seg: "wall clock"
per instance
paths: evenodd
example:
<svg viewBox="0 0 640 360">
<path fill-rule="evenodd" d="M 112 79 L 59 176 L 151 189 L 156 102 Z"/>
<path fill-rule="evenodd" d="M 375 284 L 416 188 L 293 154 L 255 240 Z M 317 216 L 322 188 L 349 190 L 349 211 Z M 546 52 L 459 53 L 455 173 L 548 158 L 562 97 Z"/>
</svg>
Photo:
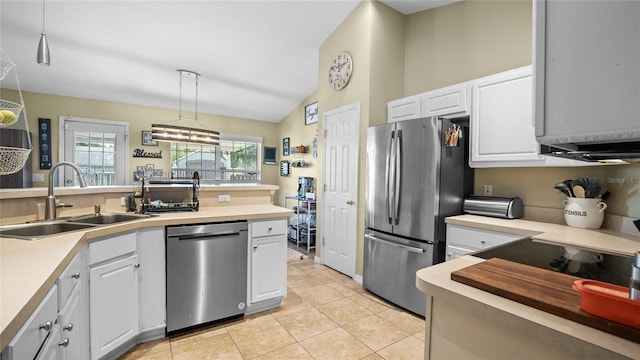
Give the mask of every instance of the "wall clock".
<svg viewBox="0 0 640 360">
<path fill-rule="evenodd" d="M 335 57 L 330 67 L 329 72 L 329 82 L 333 89 L 338 91 L 343 89 L 349 82 L 353 69 L 353 64 L 351 56 L 347 52 L 342 52 Z"/>
</svg>

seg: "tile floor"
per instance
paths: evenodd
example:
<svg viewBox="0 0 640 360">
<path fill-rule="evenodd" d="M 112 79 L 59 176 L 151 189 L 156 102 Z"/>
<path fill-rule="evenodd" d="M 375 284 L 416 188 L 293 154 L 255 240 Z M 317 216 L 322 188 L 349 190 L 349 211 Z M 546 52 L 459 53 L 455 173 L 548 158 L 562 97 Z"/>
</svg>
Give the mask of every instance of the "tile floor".
<svg viewBox="0 0 640 360">
<path fill-rule="evenodd" d="M 309 258 L 302 259 L 298 256 L 290 256 L 288 262 L 288 293 L 282 307 L 192 332 L 139 345 L 123 356 L 121 360 L 143 359 L 148 360 L 217 359 L 381 359 L 423 359 L 425 328 L 423 319 L 400 309 L 369 293 L 350 278 L 325 266 L 315 263 Z"/>
</svg>

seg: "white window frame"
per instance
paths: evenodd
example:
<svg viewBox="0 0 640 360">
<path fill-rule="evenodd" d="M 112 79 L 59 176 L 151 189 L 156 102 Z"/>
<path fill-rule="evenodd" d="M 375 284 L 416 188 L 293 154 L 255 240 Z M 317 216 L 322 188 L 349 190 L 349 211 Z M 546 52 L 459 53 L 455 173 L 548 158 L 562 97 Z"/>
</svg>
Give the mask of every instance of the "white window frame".
<svg viewBox="0 0 640 360">
<path fill-rule="evenodd" d="M 58 157 L 59 161 L 71 161 L 65 159 L 65 150 L 67 145 L 65 139 L 66 138 L 65 134 L 67 127 L 67 121 L 74 122 L 81 122 L 99 125 L 120 126 L 124 127 L 125 131 L 124 146 L 122 150 L 123 155 L 122 162 L 123 183 L 116 182 L 116 186 L 123 186 L 131 184 L 131 176 L 129 176 L 130 132 L 130 124 L 127 122 L 107 120 L 77 117 L 62 115 L 59 118 L 59 127 L 58 132 L 59 144 Z M 58 170 L 57 179 L 59 186 L 64 186 L 65 182 L 64 179 L 65 171 L 64 167 Z"/>
</svg>

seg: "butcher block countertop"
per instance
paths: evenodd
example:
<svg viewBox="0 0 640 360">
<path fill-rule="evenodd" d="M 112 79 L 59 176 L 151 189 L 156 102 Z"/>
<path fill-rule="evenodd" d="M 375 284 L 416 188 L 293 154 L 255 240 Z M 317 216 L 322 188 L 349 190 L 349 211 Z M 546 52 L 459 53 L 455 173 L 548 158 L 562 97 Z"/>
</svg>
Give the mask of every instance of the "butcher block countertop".
<svg viewBox="0 0 640 360">
<path fill-rule="evenodd" d="M 33 241 L 0 237 L 0 351 L 7 345 L 56 281 L 58 277 L 85 243 L 90 240 L 143 228 L 162 227 L 170 225 L 241 220 L 250 220 L 274 218 L 285 218 L 293 214 L 292 210 L 272 205 L 244 205 L 242 206 L 231 206 L 202 208 L 197 212 L 168 213 L 140 220 L 98 227 L 83 231 L 70 232 Z"/>
</svg>

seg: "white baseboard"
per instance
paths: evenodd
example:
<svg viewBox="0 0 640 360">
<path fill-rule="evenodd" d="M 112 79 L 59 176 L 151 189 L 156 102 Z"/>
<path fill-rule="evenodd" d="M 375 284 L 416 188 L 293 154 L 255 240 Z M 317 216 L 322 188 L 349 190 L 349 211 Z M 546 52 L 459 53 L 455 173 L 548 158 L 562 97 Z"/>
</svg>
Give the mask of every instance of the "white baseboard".
<svg viewBox="0 0 640 360">
<path fill-rule="evenodd" d="M 363 277 L 360 275 L 356 274 L 353 276 L 353 280 L 357 283 L 361 285 L 363 284 Z"/>
<path fill-rule="evenodd" d="M 322 257 L 320 257 L 316 255 L 314 258 L 314 262 L 316 263 L 323 264 L 323 262 L 321 258 Z"/>
</svg>

